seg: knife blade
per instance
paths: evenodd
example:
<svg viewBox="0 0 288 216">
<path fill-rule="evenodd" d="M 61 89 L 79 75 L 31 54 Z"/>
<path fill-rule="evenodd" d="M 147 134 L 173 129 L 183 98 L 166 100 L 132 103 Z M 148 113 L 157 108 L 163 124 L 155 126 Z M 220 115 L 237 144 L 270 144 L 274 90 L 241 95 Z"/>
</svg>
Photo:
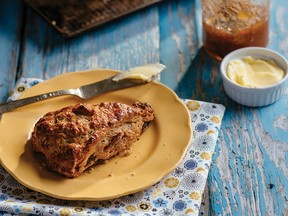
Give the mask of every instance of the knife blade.
<svg viewBox="0 0 288 216">
<path fill-rule="evenodd" d="M 4 103 L 0 103 L 0 114 L 10 111 L 16 108 L 47 99 L 64 95 L 73 95 L 79 97 L 83 99 L 88 99 L 90 98 L 106 92 L 113 91 L 138 85 L 144 84 L 149 82 L 159 75 L 166 67 L 164 65 L 156 63 L 157 64 L 151 64 L 135 67 L 127 71 L 97 82 L 82 86 L 75 89 L 67 89 L 50 92 L 30 97 Z"/>
</svg>

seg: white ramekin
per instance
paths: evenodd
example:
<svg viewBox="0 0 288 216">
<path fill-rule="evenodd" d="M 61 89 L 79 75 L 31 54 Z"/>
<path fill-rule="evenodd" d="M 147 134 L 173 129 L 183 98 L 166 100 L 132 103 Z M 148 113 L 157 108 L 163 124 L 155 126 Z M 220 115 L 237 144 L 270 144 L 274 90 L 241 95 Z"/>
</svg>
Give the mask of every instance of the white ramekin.
<svg viewBox="0 0 288 216">
<path fill-rule="evenodd" d="M 223 86 L 226 93 L 231 99 L 240 104 L 247 106 L 254 107 L 258 107 L 265 106 L 271 104 L 275 102 L 280 98 L 283 93 L 285 86 L 285 82 L 288 77 L 288 62 L 283 56 L 276 52 L 272 50 L 266 48 L 256 47 L 249 47 L 240 49 L 234 51 L 225 56 L 221 63 L 220 67 L 220 71 L 223 82 Z M 285 72 L 284 78 L 278 83 L 274 85 L 268 87 L 262 88 L 250 88 L 239 85 L 233 82 L 227 77 L 226 70 L 227 66 L 231 60 L 240 59 L 249 56 L 256 58 L 267 59 L 274 60 Z"/>
</svg>

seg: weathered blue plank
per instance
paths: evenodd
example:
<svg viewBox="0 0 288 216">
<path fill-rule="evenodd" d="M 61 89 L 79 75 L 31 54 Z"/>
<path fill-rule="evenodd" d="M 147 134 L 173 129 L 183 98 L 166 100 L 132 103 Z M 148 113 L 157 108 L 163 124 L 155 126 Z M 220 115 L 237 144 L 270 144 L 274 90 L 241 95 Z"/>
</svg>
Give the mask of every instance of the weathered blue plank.
<svg viewBox="0 0 288 216">
<path fill-rule="evenodd" d="M 110 68 L 123 70 L 133 66 L 149 63 L 159 62 L 159 43 L 158 12 L 157 6 L 153 6 L 116 21 L 83 34 L 78 37 L 67 40 L 63 38 L 43 20 L 31 10 L 28 10 L 25 33 L 23 40 L 23 45 L 25 49 L 22 54 L 22 64 L 20 70 L 21 77 L 35 77 L 48 79 L 62 73 L 77 70 L 84 70 L 94 68 Z"/>
<path fill-rule="evenodd" d="M 288 22 L 287 24 L 288 16 L 288 12 L 287 1 L 281 0 L 283 1 L 272 2 L 271 7 L 271 16 L 272 18 L 270 22 L 271 26 L 270 37 L 271 38 L 268 45 L 270 48 L 277 51 L 285 57 L 288 58 Z M 287 142 L 288 138 L 288 113 L 287 109 L 288 101 L 287 102 L 288 91 L 285 91 L 284 98 L 277 103 L 277 107 L 273 111 L 274 115 L 268 115 L 264 118 L 261 119 L 266 131 L 270 134 L 276 139 L 282 142 Z M 265 115 L 266 112 L 269 111 L 269 107 L 260 110 L 261 114 L 259 115 Z M 286 83 L 287 88 L 288 87 L 288 83 Z M 275 138 L 273 135 L 276 134 Z"/>
<path fill-rule="evenodd" d="M 160 24 L 159 22 L 161 40 L 160 47 L 160 57 L 161 62 L 167 66 L 167 70 L 163 74 L 160 80 L 174 90 L 177 87 L 178 83 L 186 71 L 191 61 L 195 56 L 198 50 L 198 44 L 197 29 L 195 19 L 195 1 L 168 1 L 160 5 L 159 10 Z"/>
<path fill-rule="evenodd" d="M 254 109 L 239 105 L 230 100 L 224 92 L 219 72 L 220 63 L 210 58 L 201 47 L 192 61 L 185 65 L 186 70 L 181 79 L 177 80 L 182 59 L 175 52 L 181 50 L 177 45 L 186 40 L 185 36 L 180 34 L 173 37 L 172 30 L 176 24 L 172 22 L 173 18 L 173 6 L 161 7 L 160 15 L 166 14 L 165 20 L 169 20 L 160 25 L 163 34 L 160 47 L 164 47 L 161 53 L 161 61 L 171 65 L 173 71 L 177 73 L 167 75 L 168 83 L 173 87 L 178 95 L 182 97 L 215 102 L 224 104 L 227 108 L 222 123 L 222 128 L 218 144 L 214 155 L 210 173 L 208 179 L 208 200 L 210 207 L 210 215 L 288 215 L 287 195 L 288 191 L 288 162 L 287 158 L 288 146 L 288 101 L 287 86 L 284 96 L 276 103 L 270 106 Z M 284 0 L 275 2 L 271 1 L 270 41 L 268 47 L 277 51 L 288 58 L 288 9 L 286 2 Z M 201 24 L 199 18 L 201 2 L 197 0 L 195 12 L 199 17 L 195 21 L 197 25 Z M 201 27 L 196 26 L 200 46 L 201 44 Z M 178 85 L 174 86 L 179 81 Z"/>
<path fill-rule="evenodd" d="M 10 1 L 0 0 L 0 61 L 0 102 L 4 102 L 7 99 L 9 92 L 12 88 L 15 81 L 16 73 L 18 64 L 18 60 L 21 37 L 22 19 L 23 15 L 22 10 L 22 2 L 15 0 Z"/>
</svg>

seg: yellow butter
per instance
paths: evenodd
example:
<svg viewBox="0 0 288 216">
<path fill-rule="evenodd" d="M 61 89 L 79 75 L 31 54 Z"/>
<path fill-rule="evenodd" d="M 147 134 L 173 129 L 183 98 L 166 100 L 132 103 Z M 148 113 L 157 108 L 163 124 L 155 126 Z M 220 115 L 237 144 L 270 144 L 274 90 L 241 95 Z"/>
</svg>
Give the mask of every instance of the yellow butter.
<svg viewBox="0 0 288 216">
<path fill-rule="evenodd" d="M 273 60 L 260 59 L 249 56 L 241 59 L 233 60 L 228 64 L 227 69 L 227 75 L 230 80 L 238 84 L 246 87 L 255 88 L 260 88 L 267 87 L 273 85 L 277 83 L 283 79 L 285 74 L 284 70 L 279 67 Z"/>
<path fill-rule="evenodd" d="M 160 74 L 160 73 L 167 67 L 162 64 L 157 63 L 155 64 L 150 64 L 142 66 L 135 67 L 123 73 L 118 74 L 118 75 L 113 78 L 114 81 L 118 81 L 124 79 L 139 79 L 145 81 L 149 81 L 154 77 Z"/>
</svg>

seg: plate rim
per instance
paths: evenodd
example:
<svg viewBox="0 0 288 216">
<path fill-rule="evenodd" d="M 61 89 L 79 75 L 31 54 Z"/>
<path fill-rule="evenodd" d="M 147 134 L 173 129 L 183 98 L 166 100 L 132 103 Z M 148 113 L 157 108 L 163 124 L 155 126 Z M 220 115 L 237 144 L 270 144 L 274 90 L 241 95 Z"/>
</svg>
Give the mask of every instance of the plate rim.
<svg viewBox="0 0 288 216">
<path fill-rule="evenodd" d="M 106 197 L 76 196 L 67 195 L 51 193 L 48 191 L 40 188 L 36 188 L 30 184 L 24 181 L 17 175 L 4 163 L 3 163 L 1 155 L 2 155 L 2 149 L 0 155 L 0 162 L 7 172 L 15 178 L 18 182 L 26 187 L 36 191 L 55 198 L 70 200 L 80 200 L 95 201 L 106 200 L 111 199 L 130 194 L 138 192 L 146 189 L 158 182 L 175 169 L 182 160 L 186 152 L 189 147 L 192 140 L 192 136 L 190 115 L 188 109 L 176 94 L 173 90 L 161 83 L 153 81 L 152 83 L 163 88 L 169 92 L 178 103 L 182 104 L 182 106 L 186 112 L 187 118 L 187 122 L 184 124 L 189 127 L 190 132 L 188 141 L 185 148 L 181 150 L 183 150 L 181 157 L 179 157 L 178 161 L 171 166 L 157 178 L 142 186 L 135 189 L 130 190 L 126 190 L 126 192 L 119 193 L 112 196 L 110 195 Z M 53 82 L 53 80 L 68 76 L 68 78 L 71 74 L 82 73 L 90 73 L 100 71 L 106 72 L 107 71 L 113 73 L 117 73 L 120 71 L 109 69 L 104 69 L 99 68 L 83 71 L 78 71 L 65 73 L 43 82 L 47 84 L 47 82 Z M 23 93 L 20 98 L 25 98 L 29 91 L 32 87 Z M 37 86 L 41 85 L 43 83 L 39 83 Z M 5 114 L 3 116 L 5 119 Z M 0 148 L 2 148 L 0 143 Z M 1 120 L 0 123 L 1 124 Z"/>
</svg>

